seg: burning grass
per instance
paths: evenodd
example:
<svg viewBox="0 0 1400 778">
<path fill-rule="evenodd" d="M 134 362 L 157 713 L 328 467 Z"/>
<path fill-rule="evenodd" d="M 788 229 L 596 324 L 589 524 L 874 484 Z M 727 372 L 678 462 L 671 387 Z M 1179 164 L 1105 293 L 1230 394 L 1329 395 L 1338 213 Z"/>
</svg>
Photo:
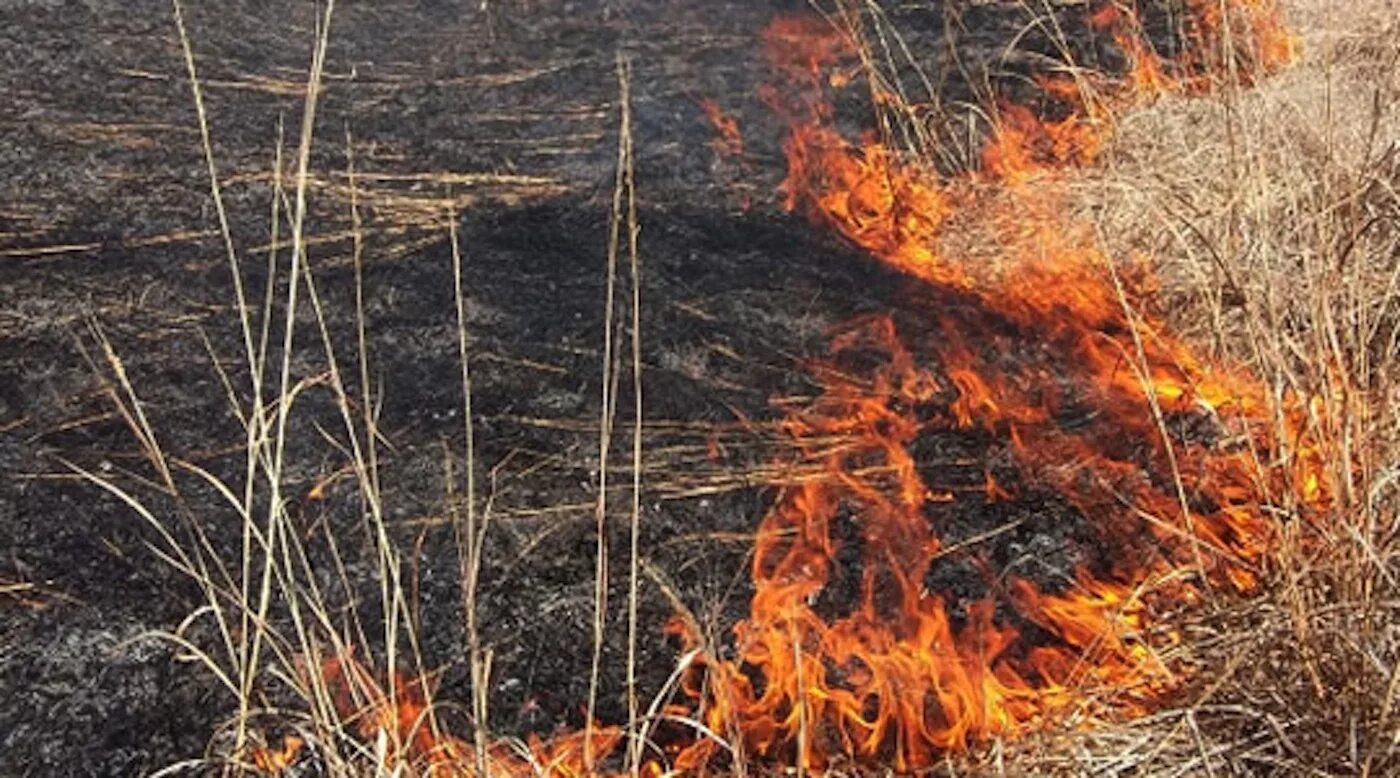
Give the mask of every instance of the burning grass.
<svg viewBox="0 0 1400 778">
<path fill-rule="evenodd" d="M 1144 305 L 1154 278 L 1149 259 L 1125 268 L 1106 256 L 1088 228 L 1063 212 L 1065 173 L 1100 156 L 1119 111 L 1167 93 L 1198 94 L 1258 79 L 1288 62 L 1296 48 L 1266 6 L 1242 3 L 1224 16 L 1196 7 L 1186 27 L 1190 54 L 1167 62 L 1146 59 L 1146 43 L 1129 49 L 1130 77 L 1100 84 L 1091 100 L 1067 77 L 1042 76 L 1039 86 L 1070 109 L 1052 121 L 1014 104 L 1004 104 L 978 170 L 949 176 L 871 135 L 856 145 L 836 130 L 827 90 L 845 82 L 829 74 L 865 39 L 861 9 L 843 5 L 835 27 L 804 19 L 779 19 L 766 33 L 775 66 L 785 79 L 769 98 L 789 120 L 787 203 L 936 290 L 974 299 L 976 306 L 952 302 L 932 348 L 956 399 L 939 403 L 940 374 L 924 370 L 888 324 L 838 338 L 836 353 L 888 354 L 888 365 L 828 389 L 829 397 L 791 417 L 796 439 L 822 432 L 850 441 L 848 449 L 808 453 L 829 462 L 831 485 L 806 485 L 780 501 L 761 531 L 753 570 L 757 589 L 750 618 L 736 627 L 740 658 L 712 664 L 702 700 L 711 730 L 730 733 L 761 754 L 823 768 L 838 754 L 891 763 L 899 771 L 928 767 L 943 753 L 1066 719 L 1135 718 L 1182 682 L 1162 655 L 1179 637 L 1149 637 L 1169 604 L 1209 599 L 1218 587 L 1252 593 L 1267 578 L 1285 521 L 1312 526 L 1334 510 L 1333 484 L 1322 462 L 1346 457 L 1319 434 L 1327 413 L 1320 395 L 1293 386 L 1271 394 L 1244 366 L 1204 362 Z M 1021 473 L 1067 498 L 1116 551 L 1113 564 L 1084 564 L 1054 593 L 1008 572 L 993 572 L 1006 590 L 954 607 L 923 583 L 941 548 L 941 518 L 927 506 L 939 500 L 910 457 L 910 443 L 938 428 L 975 427 L 1009 440 Z M 832 619 L 812 609 L 842 551 L 834 524 L 854 520 L 863 580 L 859 605 Z M 989 261 L 972 262 L 943 244 L 950 222 L 972 213 Z M 1109 5 L 1090 20 L 1124 45 L 1137 28 L 1136 16 Z M 1200 439 L 1171 433 L 1172 420 L 1203 415 L 1212 431 Z M 1087 406 L 1088 424 L 1066 425 L 1062 402 Z M 891 95 L 876 94 L 876 106 L 913 113 Z M 1124 434 L 1149 448 L 1130 453 L 1121 445 Z M 1017 498 L 989 486 L 988 502 Z M 1017 618 L 1040 628 L 1038 637 L 1016 626 Z M 1039 354 L 1016 352 L 1027 340 L 1039 345 Z M 1143 536 L 1156 539 L 1151 551 L 1133 542 Z M 715 749 L 702 741 L 702 764 Z M 1223 50 L 1223 63 L 1201 53 Z M 1221 48 L 1236 33 L 1238 50 Z"/>
<path fill-rule="evenodd" d="M 312 763 L 332 775 L 580 774 L 874 769 L 1086 774 L 1385 773 L 1397 767 L 1400 636 L 1396 635 L 1397 350 L 1400 294 L 1394 40 L 1340 16 L 1297 39 L 1268 0 L 1184 3 L 1177 53 L 1157 52 L 1130 3 L 1091 3 L 1089 26 L 1116 42 L 1126 67 L 1106 76 L 1067 61 L 1032 78 L 1039 105 L 1002 98 L 979 108 L 989 130 L 979 154 L 948 154 L 891 57 L 896 29 L 878 6 L 841 1 L 821 16 L 780 16 L 762 36 L 775 74 L 763 98 L 788 124 L 783 204 L 919 283 L 939 315 L 911 331 L 890 315 L 855 320 L 833 333 L 830 354 L 809 363 L 815 394 L 779 400 L 777 498 L 755 533 L 750 611 L 728 637 L 707 631 L 638 549 L 644 451 L 640 256 L 626 62 L 619 60 L 621 123 L 608 255 L 600 401 L 592 679 L 579 730 L 526 742 L 494 739 L 490 725 L 491 650 L 477 634 L 475 595 L 488 514 L 478 514 L 469 329 L 455 227 L 452 231 L 466 450 L 454 506 L 473 694 L 465 730 L 447 725 L 415 635 L 402 554 L 386 531 L 364 331 L 343 374 L 304 255 L 305 199 L 328 180 L 308 171 L 317 90 L 335 6 L 326 5 L 293 175 L 272 174 L 292 223 L 283 358 L 289 361 L 299 294 L 311 302 L 344 430 L 340 434 L 376 550 L 384 650 L 373 656 L 362 623 L 329 612 L 281 494 L 287 415 L 303 384 L 267 358 L 270 332 L 240 321 L 251 374 L 245 482 L 235 487 L 165 457 L 115 354 L 102 340 L 122 411 L 170 493 L 177 466 L 219 489 L 244 526 L 243 556 L 228 566 L 181 546 L 145 504 L 86 470 L 79 474 L 126 500 L 169 539 L 171 560 L 201 583 L 219 641 L 205 649 L 175 635 L 240 701 L 217 770 L 291 774 Z M 619 397 L 631 398 L 626 721 L 594 722 L 608 609 L 609 464 Z M 995 512 L 1007 504 L 1073 524 L 1084 540 L 1071 566 L 1037 578 L 977 549 L 1012 523 L 963 539 L 948 535 L 963 511 Z M 637 593 L 644 575 L 671 596 L 683 656 L 654 699 L 639 696 L 635 665 L 639 632 Z M 929 439 L 962 437 L 1001 451 L 1009 466 L 985 471 L 974 496 L 944 486 L 919 453 Z M 839 128 L 834 94 L 869 84 L 878 128 L 857 140 Z M 743 127 L 707 101 L 723 155 L 744 157 Z M 303 710 L 261 711 L 268 676 L 288 688 Z M 973 594 L 937 588 L 953 559 L 966 568 Z M 412 199 L 413 215 L 465 204 Z M 220 180 L 204 124 L 209 175 Z M 341 188 L 358 208 L 355 175 Z M 197 103 L 200 80 L 186 48 Z"/>
<path fill-rule="evenodd" d="M 1153 717 L 1122 728 L 1108 728 L 1086 735 L 1080 754 L 1095 770 L 1263 771 L 1287 774 L 1383 774 L 1395 770 L 1397 664 L 1392 597 L 1395 590 L 1396 330 L 1395 140 L 1399 131 L 1394 45 L 1379 42 L 1394 35 L 1394 15 L 1380 4 L 1358 3 L 1345 10 L 1300 2 L 1290 15 L 1306 42 L 1307 57 L 1300 64 L 1242 90 L 1226 86 L 1200 101 L 1168 96 L 1123 117 L 1105 166 L 1073 182 L 1075 204 L 1112 249 L 1147 248 L 1157 260 L 1164 292 L 1157 300 L 1167 319 L 1203 354 L 1240 365 L 1257 377 L 1273 399 L 1291 393 L 1314 398 L 1320 477 L 1335 498 L 1329 510 L 1313 522 L 1286 525 L 1267 558 L 1274 571 L 1262 592 L 1243 603 L 1220 603 L 1185 622 L 1194 638 L 1180 649 L 1201 679 Z M 1073 764 L 1033 749 L 1026 764 Z M 1378 45 L 1392 52 L 1377 59 Z"/>
</svg>

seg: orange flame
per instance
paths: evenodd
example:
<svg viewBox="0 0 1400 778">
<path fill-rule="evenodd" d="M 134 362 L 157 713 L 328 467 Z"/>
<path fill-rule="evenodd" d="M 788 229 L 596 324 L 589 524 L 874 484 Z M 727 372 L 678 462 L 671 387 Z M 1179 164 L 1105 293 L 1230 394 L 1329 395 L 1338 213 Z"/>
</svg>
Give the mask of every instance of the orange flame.
<svg viewBox="0 0 1400 778">
<path fill-rule="evenodd" d="M 719 104 L 707 97 L 699 101 L 699 105 L 716 134 L 711 143 L 718 161 L 732 163 L 737 166 L 737 172 L 744 178 L 751 178 L 753 171 L 747 156 L 743 137 L 736 119 L 722 110 Z M 741 212 L 747 212 L 752 204 L 749 192 L 737 182 L 731 182 L 730 189 L 737 189 L 737 204 Z"/>
<path fill-rule="evenodd" d="M 1329 502 L 1296 398 L 1285 398 L 1284 435 L 1276 435 L 1265 388 L 1245 373 L 1206 366 L 1142 306 L 1142 294 L 1155 284 L 1144 260 L 1122 269 L 1099 251 L 1088 228 L 1067 217 L 1055 190 L 1065 169 L 1090 163 L 1101 153 L 1113 121 L 1105 105 L 1082 101 L 1074 84 L 1043 79 L 1045 89 L 1078 109 L 1053 123 L 1018 105 L 1002 105 L 979 172 L 944 178 L 903 162 L 898 152 L 870 137 L 854 145 L 834 129 L 822 89 L 848 81 L 839 68 L 849 49 L 827 24 L 781 16 L 764 35 L 774 67 L 799 94 L 770 90 L 769 101 L 790 121 L 783 202 L 948 297 L 931 358 L 916 359 L 887 318 L 857 322 L 835 336 L 831 362 L 818 369 L 824 394 L 789 416 L 786 427 L 807 459 L 824 463 L 828 478 L 791 486 L 760 526 L 753 565 L 754 596 L 749 617 L 735 628 L 736 658 L 710 658 L 689 688 L 712 730 L 742 738 L 744 752 L 821 768 L 837 755 L 884 761 L 901 771 L 926 766 L 943 752 L 1042 725 L 1073 710 L 1086 715 L 1139 713 L 1177 680 L 1154 649 L 1174 639 L 1170 629 L 1152 633 L 1152 598 L 1192 601 L 1205 581 L 1246 592 L 1256 585 L 1276 530 L 1268 495 L 1292 493 L 1314 511 Z M 924 587 L 945 546 L 929 510 L 939 493 L 921 473 L 913 445 L 929 433 L 979 428 L 1006 441 L 1026 483 L 1060 493 L 1120 553 L 1110 562 L 1080 565 L 1068 585 L 1051 592 L 1011 572 L 988 571 L 992 593 L 964 602 Z M 1129 74 L 1112 88 L 1114 102 L 1127 105 L 1167 90 L 1198 91 L 1221 70 L 1217 54 L 1199 52 L 1166 64 L 1142 40 L 1135 13 L 1105 4 L 1090 21 L 1112 33 L 1129 59 Z M 1233 36 L 1242 80 L 1286 63 L 1298 51 L 1266 0 L 1235 3 L 1222 15 L 1214 3 L 1196 3 L 1192 32 L 1199 48 L 1214 50 Z M 990 262 L 975 262 L 943 246 L 947 226 L 973 212 L 1000 253 Z M 706 765 L 717 746 L 701 740 L 682 753 L 677 765 Z M 851 354 L 883 360 L 873 371 L 849 376 L 839 366 Z M 850 603 L 827 603 L 853 577 L 856 593 Z M 988 472 L 985 499 L 1010 497 Z"/>
<path fill-rule="evenodd" d="M 272 775 L 279 775 L 290 768 L 297 760 L 300 755 L 305 744 L 303 738 L 293 735 L 283 737 L 280 748 L 260 747 L 254 749 L 252 753 L 253 765 L 258 771 Z"/>
<path fill-rule="evenodd" d="M 889 760 L 898 771 L 925 766 L 941 753 L 986 737 L 1014 733 L 1027 724 L 1087 705 L 1084 687 L 1112 685 L 1121 701 L 1146 696 L 1167 674 L 1140 637 L 1143 610 L 1129 586 L 1080 572 L 1074 589 L 1061 594 L 1045 594 L 1028 580 L 1012 578 L 1003 603 L 990 596 L 969 602 L 958 616 L 954 604 L 924 585 L 943 546 L 927 512 L 933 494 L 909 448 L 923 434 L 961 424 L 933 372 L 918 368 L 887 317 L 858 322 L 837 337 L 835 359 L 852 352 L 883 359 L 873 376 L 850 377 L 825 369 L 826 391 L 813 405 L 789 418 L 788 427 L 800 445 L 813 440 L 807 453 L 826 462 L 830 478 L 794 487 L 765 519 L 759 531 L 753 569 L 756 590 L 749 618 L 736 627 L 737 659 L 707 664 L 710 688 L 706 724 L 717 732 L 741 732 L 749 752 L 820 768 L 837 753 Z M 847 543 L 860 547 L 857 601 L 834 618 L 826 616 L 816 606 L 834 577 L 855 574 L 835 566 Z M 1022 631 L 998 611 L 1010 605 L 1022 619 L 1058 639 L 1027 649 L 1020 641 Z M 702 741 L 680 760 L 703 764 L 715 747 Z M 848 441 L 834 450 L 825 440 Z"/>
<path fill-rule="evenodd" d="M 727 156 L 742 157 L 745 152 L 744 142 L 737 121 L 731 116 L 725 113 L 715 101 L 707 97 L 699 101 L 700 106 L 717 135 L 714 141 L 716 151 Z"/>
<path fill-rule="evenodd" d="M 1247 82 L 1253 81 L 1258 75 L 1272 73 L 1296 61 L 1302 50 L 1301 39 L 1284 26 L 1277 0 L 1232 0 L 1224 4 L 1217 0 L 1188 0 L 1189 16 L 1195 28 L 1190 32 L 1194 40 L 1192 64 L 1200 71 L 1217 74 L 1234 73 Z"/>
<path fill-rule="evenodd" d="M 372 671 L 347 653 L 327 658 L 321 665 L 320 676 L 330 694 L 337 716 L 355 726 L 359 735 L 370 743 L 383 742 L 386 747 L 380 767 L 387 775 L 406 768 L 431 778 L 470 778 L 477 775 L 477 762 L 473 744 L 440 730 L 432 715 L 431 692 L 425 680 L 394 670 L 387 685 L 380 685 Z M 489 744 L 485 758 L 487 774 L 521 778 L 570 778 L 595 774 L 586 763 L 585 738 L 591 737 L 585 729 L 545 740 L 533 735 L 526 741 L 526 754 L 505 741 Z M 622 736 L 618 727 L 594 726 L 591 733 L 593 754 L 606 754 L 615 749 Z"/>
</svg>

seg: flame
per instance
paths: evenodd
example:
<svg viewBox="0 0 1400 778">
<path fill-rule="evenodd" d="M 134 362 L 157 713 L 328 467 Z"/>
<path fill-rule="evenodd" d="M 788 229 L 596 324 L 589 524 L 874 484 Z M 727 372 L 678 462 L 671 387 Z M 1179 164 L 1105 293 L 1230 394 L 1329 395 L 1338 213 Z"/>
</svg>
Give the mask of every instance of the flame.
<svg viewBox="0 0 1400 778">
<path fill-rule="evenodd" d="M 1301 39 L 1285 27 L 1277 0 L 1232 0 L 1224 4 L 1217 0 L 1188 0 L 1189 16 L 1193 23 L 1194 55 L 1192 62 L 1199 70 L 1217 73 L 1234 72 L 1248 82 L 1260 75 L 1274 72 L 1296 61 L 1302 50 Z M 1225 61 L 1231 54 L 1235 61 Z"/>
<path fill-rule="evenodd" d="M 699 105 L 716 133 L 716 137 L 712 144 L 717 152 L 723 155 L 735 157 L 742 157 L 745 153 L 743 138 L 736 119 L 732 116 L 724 112 L 714 100 L 708 98 L 704 98 L 699 101 Z"/>
<path fill-rule="evenodd" d="M 305 744 L 303 739 L 294 735 L 283 736 L 281 747 L 275 749 L 264 747 L 255 748 L 252 753 L 253 766 L 259 771 L 271 775 L 280 775 L 294 764 L 300 755 Z"/>
<path fill-rule="evenodd" d="M 346 653 L 329 657 L 320 663 L 319 678 L 329 692 L 336 714 L 369 743 L 383 741 L 386 745 L 383 768 L 399 763 L 410 764 L 425 762 L 431 765 L 447 763 L 464 753 L 465 744 L 455 738 L 437 733 L 430 703 L 430 690 L 425 680 L 394 671 L 387 683 L 381 685 L 373 671 Z"/>
<path fill-rule="evenodd" d="M 729 188 L 735 196 L 735 201 L 740 212 L 747 212 L 752 204 L 749 192 L 740 182 L 745 179 L 752 179 L 753 169 L 746 152 L 744 140 L 737 121 L 733 116 L 727 113 L 712 99 L 704 98 L 699 101 L 699 106 L 715 133 L 710 145 L 716 157 L 716 165 L 733 166 L 741 181 L 731 181 Z"/>
<path fill-rule="evenodd" d="M 432 693 L 426 680 L 397 670 L 388 672 L 388 684 L 380 684 L 374 672 L 347 652 L 331 656 L 321 663 L 319 679 L 329 694 L 337 716 L 352 726 L 365 742 L 381 745 L 379 768 L 386 774 L 399 774 L 406 769 L 429 778 L 472 778 L 479 773 L 473 744 L 440 730 L 433 716 Z M 546 739 L 531 734 L 522 747 L 503 740 L 489 744 L 484 755 L 487 775 L 514 778 L 569 778 L 597 774 L 587 763 L 586 738 L 592 738 L 592 754 L 606 754 L 614 750 L 623 736 L 619 727 L 596 725 L 590 730 L 581 730 Z"/>
<path fill-rule="evenodd" d="M 1170 91 L 1201 91 L 1223 71 L 1221 44 L 1236 45 L 1230 64 L 1243 81 L 1288 63 L 1299 50 L 1268 1 L 1202 2 L 1192 4 L 1192 53 L 1168 63 L 1152 52 L 1131 9 L 1106 3 L 1091 14 L 1091 25 L 1112 34 L 1129 61 L 1126 77 L 1097 86 L 1110 97 L 1089 101 L 1070 80 L 1041 79 L 1045 91 L 1074 109 L 1050 122 L 1024 106 L 1002 104 L 978 171 L 947 177 L 913 165 L 872 135 L 853 143 L 836 130 L 823 90 L 850 81 L 842 69 L 852 47 L 826 23 L 780 16 L 764 35 L 772 65 L 787 85 L 764 96 L 792 125 L 784 146 L 790 172 L 780 191 L 785 205 L 832 229 L 879 260 L 927 283 L 948 310 L 916 357 L 888 316 L 853 323 L 834 335 L 830 359 L 814 368 L 824 391 L 811 405 L 791 410 L 785 426 L 806 461 L 823 463 L 827 477 L 794 485 L 782 495 L 759 529 L 752 569 L 755 590 L 749 617 L 734 628 L 735 658 L 706 660 L 688 687 L 710 729 L 742 739 L 743 752 L 820 769 L 837 756 L 884 762 L 900 772 L 925 767 L 947 751 L 1026 731 L 1075 713 L 1082 717 L 1139 715 L 1178 681 L 1158 651 L 1176 639 L 1172 630 L 1154 628 L 1154 601 L 1193 602 L 1207 585 L 1247 592 L 1257 586 L 1276 533 L 1270 496 L 1292 493 L 1309 512 L 1324 510 L 1329 500 L 1300 398 L 1285 397 L 1283 422 L 1271 417 L 1266 387 L 1241 370 L 1205 364 L 1144 305 L 1155 283 L 1146 257 L 1119 264 L 1103 254 L 1088 227 L 1068 217 L 1058 192 L 1067 171 L 1094 161 L 1106 146 L 1115 109 Z M 947 552 L 933 506 L 943 499 L 913 453 L 921 438 L 972 429 L 1002 441 L 1013 453 L 1022 484 L 1061 495 L 1117 554 L 1081 565 L 1051 589 L 1013 571 L 984 570 L 986 595 L 969 599 L 927 589 L 925 581 Z M 970 257 L 944 239 L 951 225 L 972 215 L 995 256 Z M 708 764 L 718 747 L 699 740 L 676 759 L 683 768 Z M 1015 499 L 988 471 L 982 494 L 986 502 Z M 693 647 L 699 637 L 674 628 Z"/>
<path fill-rule="evenodd" d="M 1141 636 L 1143 603 L 1133 596 L 1132 586 L 1077 571 L 1074 588 L 1047 594 L 1028 580 L 1012 578 L 1002 601 L 990 596 L 959 605 L 924 586 L 944 547 L 927 509 L 937 498 L 909 449 L 922 434 L 965 426 L 933 371 L 920 368 L 887 317 L 853 323 L 835 339 L 834 362 L 853 354 L 882 359 L 873 375 L 849 376 L 830 364 L 815 372 L 825 380 L 823 396 L 788 419 L 789 430 L 808 456 L 825 461 L 830 478 L 798 485 L 781 499 L 759 529 L 752 572 L 756 590 L 749 618 L 735 628 L 736 659 L 708 663 L 709 694 L 706 724 L 717 732 L 742 732 L 748 752 L 819 768 L 839 753 L 889 761 L 899 772 L 927 765 L 940 754 L 991 736 L 1013 734 L 1029 724 L 1088 705 L 1085 688 L 1111 687 L 1120 700 L 1145 698 L 1169 676 Z M 818 607 L 834 577 L 859 575 L 855 602 L 833 619 Z M 1021 628 L 999 611 L 1007 607 L 1057 640 L 1023 647 Z M 714 754 L 713 744 L 700 741 L 677 764 L 702 764 Z M 837 569 L 847 544 L 859 547 L 859 571 Z"/>
<path fill-rule="evenodd" d="M 1169 61 L 1150 48 L 1131 4 L 1101 1 L 1090 6 L 1089 26 L 1112 37 L 1127 60 L 1124 76 L 1041 77 L 1044 93 L 1070 109 L 1049 121 L 1023 105 L 1001 103 L 978 170 L 947 176 L 913 164 L 872 133 L 853 143 L 837 130 L 828 93 L 853 82 L 854 38 L 816 16 L 778 15 L 761 36 L 776 78 L 760 95 L 789 124 L 781 201 L 892 267 L 922 281 L 939 314 L 912 338 L 888 315 L 848 323 L 833 333 L 829 355 L 810 366 L 822 392 L 803 404 L 785 406 L 784 428 L 805 474 L 817 463 L 823 477 L 793 479 L 758 528 L 751 570 L 754 590 L 749 616 L 734 627 L 732 656 L 721 658 L 680 618 L 667 628 L 699 656 L 681 680 L 686 701 L 667 710 L 703 724 L 714 736 L 661 744 L 670 761 L 644 764 L 647 776 L 706 770 L 726 753 L 819 769 L 849 757 L 906 771 L 927 767 L 948 752 L 1063 721 L 1142 715 L 1180 680 L 1161 652 L 1178 639 L 1162 604 L 1194 604 L 1215 587 L 1248 594 L 1264 579 L 1280 515 L 1317 516 L 1332 500 L 1310 424 L 1320 412 L 1307 397 L 1276 396 L 1244 370 L 1204 362 L 1151 309 L 1154 277 L 1146 257 L 1118 261 L 1103 254 L 1090 227 L 1069 217 L 1061 191 L 1068 172 L 1097 160 L 1110 138 L 1116 110 L 1168 93 L 1198 93 L 1225 76 L 1247 83 L 1292 61 L 1300 50 L 1270 0 L 1188 0 L 1187 52 Z M 342 716 L 357 722 L 361 736 L 391 743 L 391 757 L 438 775 L 475 774 L 472 746 L 436 729 L 425 683 L 396 675 L 386 692 L 355 662 L 341 656 L 322 667 Z M 1054 496 L 1111 553 L 1082 559 L 1058 576 L 1034 576 L 980 557 L 976 538 L 949 543 L 946 516 L 969 498 L 983 508 L 1016 503 L 1033 494 Z M 624 737 L 618 727 L 595 726 L 587 749 L 581 732 L 529 743 L 527 757 L 495 744 L 488 755 L 491 773 L 590 775 Z M 919 443 L 939 436 L 972 437 L 1005 451 L 1015 473 L 984 471 L 982 482 L 962 492 L 937 482 L 939 473 L 917 454 Z M 737 125 L 712 102 L 702 103 L 723 152 L 744 153 Z M 967 564 L 976 593 L 960 595 L 929 584 L 951 559 Z M 978 238 L 960 247 L 958 233 Z"/>
</svg>

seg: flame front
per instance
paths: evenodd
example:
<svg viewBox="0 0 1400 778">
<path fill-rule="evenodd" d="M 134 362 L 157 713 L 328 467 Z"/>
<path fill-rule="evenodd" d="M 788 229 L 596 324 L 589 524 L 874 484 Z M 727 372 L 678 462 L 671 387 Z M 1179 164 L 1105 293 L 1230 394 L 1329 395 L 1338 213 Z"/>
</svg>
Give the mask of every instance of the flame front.
<svg viewBox="0 0 1400 778">
<path fill-rule="evenodd" d="M 946 177 L 912 164 L 873 136 L 852 144 L 835 129 L 826 91 L 845 85 L 851 38 L 821 20 L 781 16 L 763 36 L 780 82 L 764 96 L 789 122 L 784 202 L 894 268 L 924 281 L 944 312 L 916 348 L 907 345 L 889 316 L 852 323 L 835 335 L 830 359 L 814 367 L 822 394 L 789 414 L 786 425 L 806 463 L 821 462 L 827 476 L 787 487 L 758 531 L 752 571 L 755 592 L 749 617 L 735 627 L 735 659 L 710 658 L 689 685 L 710 729 L 739 743 L 743 753 L 820 768 L 839 758 L 880 761 L 902 771 L 928 765 L 941 754 L 1066 717 L 1138 714 L 1178 681 L 1156 650 L 1175 638 L 1152 618 L 1162 603 L 1190 603 L 1215 586 L 1246 593 L 1258 583 L 1281 515 L 1313 515 L 1328 505 L 1317 448 L 1308 442 L 1308 405 L 1295 396 L 1271 403 L 1265 387 L 1241 370 L 1207 365 L 1145 308 L 1154 280 L 1146 258 L 1116 263 L 1099 249 L 1090 227 L 1067 216 L 1060 190 L 1068 173 L 1103 153 L 1116 108 L 1169 91 L 1200 92 L 1224 72 L 1244 80 L 1288 63 L 1298 50 L 1267 0 L 1191 3 L 1190 53 L 1168 63 L 1150 52 L 1135 15 L 1118 3 L 1091 10 L 1091 27 L 1111 33 L 1130 63 L 1124 79 L 1099 83 L 1092 104 L 1073 81 L 1043 78 L 1040 86 L 1074 110 L 1052 123 L 1021 106 L 1003 104 L 979 170 Z M 1049 589 L 1012 570 L 995 570 L 972 551 L 946 548 L 939 506 L 961 498 L 934 483 L 915 453 L 922 438 L 959 432 L 978 435 L 1010 451 L 1022 489 L 1057 493 L 1091 526 L 1104 553 Z M 974 560 L 987 593 L 970 599 L 929 588 L 930 575 L 953 554 Z M 972 220 L 981 253 L 950 247 L 949 225 Z M 715 743 L 701 740 L 680 754 L 678 767 L 696 768 L 716 757 Z M 1017 499 L 989 471 L 979 498 L 989 503 Z M 829 602 L 853 578 L 856 594 L 846 602 Z M 1236 47 L 1233 60 L 1220 59 L 1225 37 Z"/>
</svg>

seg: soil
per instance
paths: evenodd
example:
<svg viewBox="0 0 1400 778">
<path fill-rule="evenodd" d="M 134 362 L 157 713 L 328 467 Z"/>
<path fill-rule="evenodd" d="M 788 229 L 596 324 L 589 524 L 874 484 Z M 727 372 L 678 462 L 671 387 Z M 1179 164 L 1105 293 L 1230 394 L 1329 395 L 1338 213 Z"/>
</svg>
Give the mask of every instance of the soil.
<svg viewBox="0 0 1400 778">
<path fill-rule="evenodd" d="M 747 611 L 750 535 L 774 497 L 774 485 L 757 472 L 792 452 L 772 429 L 773 399 L 815 393 L 802 362 L 823 352 L 832 326 L 877 311 L 918 332 L 942 306 L 969 304 L 930 295 L 778 207 L 781 126 L 758 96 L 766 72 L 756 34 L 773 15 L 804 3 L 519 0 L 475 3 L 423 0 L 337 6 L 311 164 L 308 261 L 340 368 L 354 375 L 356 282 L 345 174 L 351 137 L 364 221 L 363 301 L 374 402 L 378 403 L 385 515 L 402 549 L 426 664 L 441 669 L 439 699 L 468 702 L 459 568 L 443 461 L 465 447 L 446 201 L 457 213 L 470 317 L 476 471 L 492 505 L 478 600 L 484 641 L 493 650 L 492 728 L 509 735 L 580 724 L 590 658 L 607 227 L 617 148 L 618 51 L 629 58 L 643 262 L 640 318 L 645 391 L 643 556 L 719 636 Z M 94 472 L 130 491 L 186 545 L 202 534 L 215 556 L 237 560 L 242 535 L 236 513 L 191 468 L 241 484 L 244 433 L 228 396 L 247 397 L 248 377 L 228 260 L 217 230 L 196 116 L 170 4 L 152 0 L 0 1 L 0 93 L 7 106 L 0 170 L 0 537 L 0 776 L 140 775 L 204 754 L 235 710 L 234 697 L 165 638 L 203 604 L 200 589 L 163 557 L 173 549 L 135 509 L 77 475 Z M 243 284 L 259 299 L 266 284 L 273 168 L 280 130 L 294 149 L 319 4 L 238 0 L 185 7 Z M 325 381 L 308 387 L 290 418 L 287 485 L 333 612 L 376 619 L 379 583 L 352 479 L 331 477 L 346 466 L 340 413 Z M 892 10 L 902 27 L 938 43 L 948 102 L 977 97 L 974 82 L 1014 90 L 1039 44 L 1033 29 L 1009 58 L 1004 44 L 1026 25 L 1018 4 L 949 4 Z M 979 552 L 1001 564 L 1032 557 L 1062 577 L 1077 553 L 1072 510 L 1047 498 L 993 511 L 973 496 L 948 509 L 950 543 L 1014 522 Z M 599 718 L 622 720 L 628 491 L 619 487 L 613 502 L 610 624 Z M 642 589 L 642 684 L 649 694 L 664 683 L 677 654 L 660 630 L 674 607 L 651 578 Z M 104 338 L 120 361 L 161 450 L 181 466 L 172 500 L 123 410 L 133 407 L 102 348 Z M 975 436 L 928 442 L 925 465 L 972 459 L 960 477 L 974 488 L 1006 455 Z M 290 362 L 293 381 L 325 374 L 327 362 L 311 307 L 303 303 Z M 737 118 L 747 145 L 743 161 L 718 153 L 699 101 L 706 97 Z M 980 596 L 976 566 L 954 555 L 929 584 L 960 597 Z M 632 396 L 622 380 L 611 481 L 628 483 Z M 323 538 L 334 535 L 346 567 L 340 584 Z"/>
</svg>

